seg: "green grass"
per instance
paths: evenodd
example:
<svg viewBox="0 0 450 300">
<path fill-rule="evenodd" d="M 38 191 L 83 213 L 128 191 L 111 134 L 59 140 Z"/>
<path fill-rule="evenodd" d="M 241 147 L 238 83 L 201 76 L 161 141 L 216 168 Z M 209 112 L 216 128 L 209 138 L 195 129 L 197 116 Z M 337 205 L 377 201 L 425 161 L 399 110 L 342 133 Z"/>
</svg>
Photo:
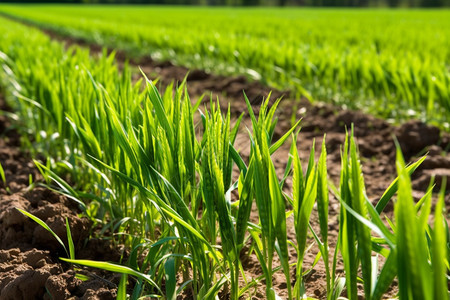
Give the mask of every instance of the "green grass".
<svg viewBox="0 0 450 300">
<path fill-rule="evenodd" d="M 412 118 L 417 118 L 450 130 L 448 116 L 450 112 L 450 75 L 449 71 L 450 51 L 450 10 L 403 10 L 337 9 L 261 8 L 255 9 L 239 8 L 173 7 L 141 6 L 95 6 L 43 5 L 11 6 L 1 5 L 0 11 L 70 36 L 79 37 L 91 42 L 114 48 L 126 50 L 136 55 L 149 55 L 158 60 L 168 59 L 185 66 L 232 74 L 245 74 L 278 88 L 286 88 L 315 99 L 366 110 L 379 116 L 397 121 Z"/>
<path fill-rule="evenodd" d="M 287 288 L 289 299 L 305 299 L 305 269 L 303 258 L 309 246 L 307 236 L 312 233 L 326 268 L 327 299 L 337 299 L 346 287 L 348 300 L 358 299 L 358 283 L 362 283 L 365 299 L 381 299 L 396 277 L 398 281 L 400 299 L 429 299 L 445 297 L 449 293 L 447 284 L 449 268 L 448 228 L 445 216 L 443 187 L 434 213 L 431 212 L 432 186 L 418 203 L 413 203 L 410 174 L 424 159 L 406 167 L 399 149 L 397 155 L 397 178 L 374 206 L 366 196 L 357 145 L 350 132 L 342 151 L 341 178 L 337 188 L 327 179 L 326 150 L 323 146 L 317 163 L 313 147 L 306 169 L 302 166 L 297 149 L 298 122 L 278 140 L 273 140 L 277 120 L 275 112 L 278 102 L 270 107 L 267 98 L 256 116 L 248 100 L 247 106 L 252 125 L 248 132 L 251 151 L 247 161 L 233 147 L 241 120 L 232 124 L 230 112 L 220 112 L 219 105 L 211 100 L 209 109 L 191 101 L 184 82 L 177 87 L 171 86 L 163 93 L 145 77 L 133 84 L 128 66 L 120 73 L 113 56 L 90 57 L 88 51 L 75 48 L 66 49 L 39 31 L 5 19 L 0 19 L 0 83 L 8 101 L 21 121 L 24 145 L 29 147 L 32 153 L 46 156 L 48 161 L 36 163 L 49 185 L 76 201 L 84 212 L 105 231 L 110 229 L 114 243 L 123 243 L 130 250 L 129 260 L 115 263 L 78 259 L 70 242 L 70 223 L 67 230 L 69 262 L 121 273 L 119 297 L 125 299 L 130 276 L 136 277 L 129 299 L 151 295 L 173 300 L 186 289 L 198 299 L 215 299 L 221 291 L 238 300 L 264 279 L 267 299 L 278 299 L 271 279 L 274 272 L 283 272 L 287 283 L 297 280 L 293 289 Z M 330 248 L 328 237 L 328 196 L 331 191 L 340 201 L 339 236 L 336 247 Z M 293 141 L 283 178 L 279 180 L 271 156 L 288 141 Z M 247 278 L 241 255 L 255 255 L 263 268 L 259 278 Z M 315 233 L 309 221 L 316 201 L 320 232 Z M 295 226 L 295 241 L 288 240 L 286 220 L 292 214 Z M 394 202 L 394 219 L 389 219 L 381 213 L 389 200 Z M 345 271 L 345 280 L 335 272 L 341 257 Z M 297 251 L 297 262 L 289 263 L 289 246 Z M 249 217 L 254 202 L 257 208 L 257 216 Z M 23 212 L 47 229 L 43 221 Z M 385 263 L 379 267 L 377 256 L 385 257 Z M 293 184 L 292 190 L 285 184 L 291 176 Z M 57 237 L 64 249 L 63 237 Z M 276 256 L 280 262 L 279 266 L 274 263 Z M 246 246 L 249 253 L 241 253 Z M 233 168 L 239 173 L 234 177 Z M 237 198 L 230 196 L 237 191 Z"/>
</svg>

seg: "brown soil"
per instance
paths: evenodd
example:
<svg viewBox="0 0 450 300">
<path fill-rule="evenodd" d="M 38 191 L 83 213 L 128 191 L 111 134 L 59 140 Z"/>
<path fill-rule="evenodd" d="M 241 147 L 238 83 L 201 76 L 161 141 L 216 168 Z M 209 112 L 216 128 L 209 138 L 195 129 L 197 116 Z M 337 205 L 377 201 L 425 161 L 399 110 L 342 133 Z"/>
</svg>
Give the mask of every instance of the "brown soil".
<svg viewBox="0 0 450 300">
<path fill-rule="evenodd" d="M 302 129 L 297 142 L 303 162 L 307 161 L 310 149 L 314 141 L 319 150 L 325 132 L 328 157 L 328 171 L 332 182 L 338 183 L 340 171 L 340 152 L 347 128 L 354 124 L 362 162 L 367 195 L 375 203 L 396 176 L 394 135 L 399 142 L 407 161 L 413 161 L 428 151 L 428 158 L 413 176 L 414 199 L 420 198 L 428 186 L 431 176 L 435 176 L 438 188 L 444 175 L 450 177 L 450 135 L 418 121 L 410 121 L 400 126 L 394 126 L 385 121 L 357 111 L 351 111 L 321 103 L 312 104 L 305 99 L 292 99 L 288 92 L 272 91 L 272 99 L 283 96 L 277 114 L 279 120 L 274 139 L 281 137 L 291 126 L 291 117 L 302 118 Z M 26 192 L 29 173 L 34 174 L 32 178 L 38 178 L 36 171 L 28 159 L 17 150 L 19 144 L 15 134 L 7 131 L 9 124 L 3 117 L 0 121 L 0 132 L 4 132 L 0 144 L 0 159 L 7 173 L 8 185 L 14 194 L 8 195 L 1 183 L 0 249 L 18 248 L 0 251 L 0 290 L 7 291 L 3 278 L 18 278 L 30 270 L 44 277 L 39 277 L 45 287 L 56 285 L 68 293 L 82 297 L 79 286 L 86 285 L 73 279 L 73 271 L 67 271 L 67 266 L 62 265 L 45 250 L 51 250 L 50 254 L 60 251 L 59 255 L 65 255 L 47 234 L 17 212 L 13 207 L 21 207 L 45 219 L 50 226 L 61 226 L 55 230 L 65 236 L 63 217 L 68 216 L 72 226 L 77 226 L 79 234 L 76 240 L 79 245 L 86 238 L 84 234 L 89 226 L 88 222 L 73 215 L 77 208 L 67 199 L 40 188 Z M 210 93 L 214 97 L 219 96 L 224 110 L 229 104 L 234 118 L 247 110 L 241 91 L 245 91 L 256 110 L 264 97 L 272 90 L 257 82 L 249 82 L 244 76 L 230 77 L 213 75 L 200 70 L 191 70 L 187 77 L 189 94 L 194 100 L 204 93 Z M 147 58 L 139 60 L 131 58 L 130 63 L 137 69 L 138 65 L 151 78 L 159 77 L 163 87 L 174 80 L 181 83 L 189 69 L 166 62 L 160 63 Z M 326 296 L 325 273 L 323 263 L 319 263 L 306 279 L 307 295 L 322 299 Z M 329 212 L 330 216 L 329 226 L 332 250 L 337 238 L 339 202 L 331 195 Z M 241 259 L 248 279 L 261 275 L 261 267 L 255 256 L 242 255 Z M 277 172 L 282 175 L 289 153 L 289 142 L 273 155 Z M 285 278 L 281 271 L 274 275 L 274 287 L 283 299 L 287 294 Z M 49 33 L 53 37 L 69 45 L 76 44 L 90 47 L 93 54 L 102 53 L 99 45 L 88 45 L 82 41 L 69 39 Z M 236 145 L 245 158 L 249 154 L 248 140 L 244 129 L 237 139 Z M 263 299 L 265 294 L 264 284 L 259 283 L 249 295 L 254 299 Z M 309 268 L 314 260 L 316 252 L 312 251 L 305 257 L 304 268 Z M 295 236 L 292 219 L 288 219 L 288 238 L 295 241 Z M 8 267 L 17 269 L 10 274 L 2 264 L 7 261 L 9 265 L 24 263 L 24 267 Z M 118 51 L 116 56 L 120 65 L 128 58 L 125 53 Z M 249 118 L 245 115 L 241 128 L 252 127 Z M 313 213 L 311 224 L 318 230 L 317 216 Z M 450 192 L 445 198 L 447 211 L 450 207 Z M 296 261 L 296 252 L 291 248 L 291 263 Z M 384 211 L 392 216 L 392 204 Z M 257 211 L 255 207 L 251 217 L 256 221 Z M 105 290 L 109 295 L 113 296 L 114 290 Z M 389 295 L 396 294 L 394 286 Z M 43 265 L 41 256 L 47 257 Z M 344 270 L 339 265 L 338 274 Z M 17 291 L 22 288 L 18 282 Z M 8 150 L 3 150 L 6 145 Z"/>
</svg>

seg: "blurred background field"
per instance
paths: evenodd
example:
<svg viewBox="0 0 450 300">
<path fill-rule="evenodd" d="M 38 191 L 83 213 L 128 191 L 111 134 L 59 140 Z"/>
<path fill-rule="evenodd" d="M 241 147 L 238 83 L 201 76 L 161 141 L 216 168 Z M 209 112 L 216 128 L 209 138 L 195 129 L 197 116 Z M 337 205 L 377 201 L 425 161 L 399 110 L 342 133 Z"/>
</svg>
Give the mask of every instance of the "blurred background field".
<svg viewBox="0 0 450 300">
<path fill-rule="evenodd" d="M 89 6 L 67 5 L 7 6 L 1 5 L 0 12 L 63 34 L 115 49 L 124 50 L 136 56 L 150 56 L 157 60 L 168 60 L 180 65 L 222 74 L 242 74 L 275 88 L 291 90 L 296 96 L 304 96 L 311 100 L 331 102 L 352 109 L 362 109 L 378 116 L 396 121 L 414 118 L 449 129 L 448 116 L 450 112 L 450 10 L 403 9 L 399 10 L 381 9 L 279 8 L 256 8 L 177 6 Z"/>
</svg>

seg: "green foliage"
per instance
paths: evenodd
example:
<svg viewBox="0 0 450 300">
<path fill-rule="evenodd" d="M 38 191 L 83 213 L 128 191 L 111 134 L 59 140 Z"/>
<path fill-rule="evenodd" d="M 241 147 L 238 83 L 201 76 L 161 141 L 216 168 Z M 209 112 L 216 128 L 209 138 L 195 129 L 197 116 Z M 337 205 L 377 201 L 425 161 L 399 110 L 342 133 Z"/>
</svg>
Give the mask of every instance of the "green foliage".
<svg viewBox="0 0 450 300">
<path fill-rule="evenodd" d="M 4 185 L 5 184 L 6 185 L 7 181 L 6 183 L 6 179 L 3 167 L 0 161 L 0 177 Z"/>
<path fill-rule="evenodd" d="M 435 11 L 407 10 L 371 10 L 283 9 L 269 8 L 256 10 L 229 8 L 183 7 L 87 6 L 61 6 L 55 5 L 24 7 L 2 5 L 0 11 L 44 28 L 115 49 L 122 49 L 134 55 L 149 55 L 158 60 L 170 60 L 186 66 L 224 73 L 243 74 L 278 88 L 287 88 L 307 97 L 365 110 L 385 118 L 399 120 L 418 118 L 450 130 L 447 116 L 450 111 L 450 75 L 448 66 L 450 43 L 450 16 L 448 10 Z"/>
<path fill-rule="evenodd" d="M 293 167 L 293 198 L 294 224 L 296 233 L 298 258 L 297 259 L 297 279 L 295 287 L 295 291 L 296 299 L 303 299 L 304 284 L 302 279 L 303 273 L 302 267 L 305 254 L 309 221 L 312 210 L 317 197 L 318 188 L 317 187 L 318 173 L 317 168 L 314 164 L 314 155 L 315 149 L 313 144 L 305 177 L 304 175 L 296 146 L 291 147 L 291 154 L 294 158 Z M 296 145 L 296 138 L 293 141 L 293 145 Z"/>
<path fill-rule="evenodd" d="M 269 299 L 274 300 L 276 296 L 272 283 L 272 278 L 274 251 L 277 250 L 287 282 L 290 282 L 288 244 L 287 246 L 286 218 L 285 212 L 286 208 L 286 201 L 281 189 L 282 187 L 277 177 L 273 161 L 272 162 L 271 155 L 281 144 L 277 142 L 270 146 L 277 119 L 273 119 L 279 100 L 274 103 L 269 110 L 269 97 L 265 100 L 260 109 L 258 118 L 255 116 L 249 100 L 245 97 L 248 110 L 251 118 L 253 133 L 250 138 L 251 142 L 251 151 L 250 160 L 254 169 L 253 187 L 255 192 L 255 199 L 258 210 L 261 229 L 261 240 L 253 233 L 252 237 L 257 240 L 256 244 L 259 262 L 264 266 L 263 270 L 266 281 L 266 294 Z M 288 284 L 288 298 L 292 299 L 291 286 Z M 298 124 L 298 123 L 289 131 L 292 132 Z M 285 139 L 284 136 L 280 140 L 282 143 Z"/>
<path fill-rule="evenodd" d="M 423 204 L 420 208 L 414 205 L 411 193 L 411 181 L 406 169 L 404 167 L 404 160 L 399 149 L 397 152 L 397 171 L 399 175 L 399 185 L 398 198 L 395 207 L 396 228 L 398 253 L 397 257 L 399 288 L 399 296 L 404 299 L 411 298 L 416 299 L 443 299 L 448 298 L 449 294 L 447 282 L 445 278 L 448 271 L 448 263 L 446 229 L 446 223 L 444 220 L 445 213 L 443 210 L 443 204 L 446 185 L 444 181 L 435 210 L 435 216 L 434 227 L 432 230 L 427 223 L 431 212 L 431 197 L 426 195 L 423 201 L 418 202 Z M 431 243 L 426 240 L 431 238 Z M 417 207 L 419 210 L 417 214 Z"/>
<path fill-rule="evenodd" d="M 144 280 L 153 285 L 157 289 L 159 290 L 159 288 L 148 275 L 139 272 L 128 267 L 122 266 L 116 264 L 105 262 L 100 262 L 88 260 L 82 260 L 78 259 L 74 260 L 72 259 L 60 258 L 61 260 L 75 264 L 94 268 L 98 268 L 109 271 L 123 274 L 132 275 L 136 277 Z"/>
<path fill-rule="evenodd" d="M 66 247 L 64 243 L 61 239 L 44 221 L 30 213 L 18 208 L 16 208 L 17 210 L 34 221 L 50 233 L 58 242 L 63 248 L 66 252 L 67 256 L 71 258 L 74 257 L 74 251 L 73 242 L 71 237 L 70 228 L 69 228 L 67 219 L 66 218 L 67 230 L 67 234 L 70 252 L 68 252 Z"/>
</svg>

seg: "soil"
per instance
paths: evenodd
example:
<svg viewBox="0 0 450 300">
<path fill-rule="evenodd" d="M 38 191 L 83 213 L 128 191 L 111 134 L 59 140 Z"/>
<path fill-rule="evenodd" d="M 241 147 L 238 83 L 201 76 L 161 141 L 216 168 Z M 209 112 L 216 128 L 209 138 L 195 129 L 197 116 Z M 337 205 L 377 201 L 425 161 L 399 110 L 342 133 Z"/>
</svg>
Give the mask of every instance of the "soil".
<svg viewBox="0 0 450 300">
<path fill-rule="evenodd" d="M 138 59 L 130 58 L 120 50 L 115 55 L 120 66 L 127 60 L 137 70 L 139 66 L 150 78 L 159 78 L 162 88 L 172 81 L 180 82 L 187 76 L 189 94 L 194 101 L 204 93 L 220 97 L 222 109 L 226 109 L 229 105 L 234 119 L 247 110 L 242 93 L 244 90 L 256 111 L 262 100 L 272 91 L 272 99 L 282 97 L 277 114 L 278 120 L 274 140 L 282 136 L 291 126 L 291 120 L 302 118 L 298 146 L 302 161 L 306 162 L 313 142 L 319 150 L 325 132 L 328 157 L 328 170 L 330 178 L 336 185 L 339 181 L 340 169 L 340 153 L 346 130 L 353 124 L 360 152 L 367 196 L 375 203 L 396 176 L 394 139 L 398 140 L 407 161 L 411 162 L 428 152 L 428 157 L 412 177 L 414 191 L 413 196 L 416 200 L 423 196 L 432 176 L 436 177 L 437 190 L 445 176 L 450 177 L 450 134 L 441 131 L 435 127 L 413 120 L 397 126 L 361 112 L 342 109 L 329 104 L 319 103 L 311 104 L 307 99 L 292 99 L 288 91 L 273 90 L 257 82 L 251 82 L 242 76 L 228 77 L 210 74 L 200 70 L 191 70 L 165 62 L 156 62 L 148 58 Z M 77 234 L 74 238 L 80 250 L 89 232 L 89 222 L 76 214 L 77 208 L 72 202 L 61 196 L 39 187 L 29 190 L 28 185 L 28 175 L 32 173 L 35 180 L 40 178 L 29 158 L 19 150 L 19 140 L 15 131 L 8 129 L 12 126 L 4 116 L 0 116 L 0 160 L 6 172 L 7 184 L 12 194 L 7 192 L 4 185 L 0 182 L 0 280 L 1 300 L 9 297 L 24 298 L 24 291 L 39 290 L 39 297 L 48 297 L 45 290 L 62 292 L 62 299 L 70 295 L 92 299 L 89 293 L 98 292 L 97 298 L 106 299 L 114 296 L 115 290 L 100 280 L 102 288 L 88 289 L 89 283 L 74 279 L 74 270 L 58 261 L 57 257 L 66 255 L 49 235 L 13 208 L 20 207 L 42 218 L 64 239 L 65 234 L 64 217 L 68 217 Z M 306 280 L 307 295 L 321 299 L 326 297 L 325 270 L 321 261 L 308 276 Z M 339 202 L 330 194 L 329 225 L 331 248 L 334 249 L 338 227 Z M 241 258 L 247 278 L 255 278 L 261 275 L 261 267 L 255 255 L 248 256 L 244 252 Z M 249 154 L 249 144 L 244 127 L 251 127 L 250 118 L 246 114 L 241 125 L 242 131 L 236 141 L 237 148 L 246 158 Z M 288 157 L 290 144 L 286 143 L 272 156 L 277 172 L 282 175 Z M 74 40 L 49 33 L 54 39 L 64 42 L 67 46 L 76 44 L 91 48 L 92 55 L 99 55 L 103 49 L 97 45 L 88 45 L 84 41 Z M 283 299 L 287 296 L 286 280 L 281 271 L 274 274 L 274 288 Z M 247 295 L 253 299 L 264 299 L 265 286 L 261 282 Z M 314 260 L 316 253 L 310 250 L 304 261 L 304 269 L 309 268 Z M 293 221 L 288 218 L 288 239 L 295 240 Z M 317 215 L 313 212 L 311 223 L 314 228 L 318 229 Z M 450 207 L 450 194 L 447 190 L 445 201 L 447 212 Z M 291 263 L 296 261 L 296 251 L 290 247 Z M 386 296 L 396 295 L 395 282 Z M 392 205 L 388 205 L 384 212 L 392 217 Z M 85 257 L 93 259 L 94 254 L 85 251 Z M 257 209 L 253 208 L 252 218 L 257 219 Z M 338 274 L 344 273 L 341 263 L 338 267 Z M 33 278 L 33 283 L 27 282 L 26 278 Z M 185 294 L 184 299 L 192 298 Z M 287 191 L 291 184 L 288 180 Z M 138 79 L 139 73 L 135 72 Z"/>
</svg>

